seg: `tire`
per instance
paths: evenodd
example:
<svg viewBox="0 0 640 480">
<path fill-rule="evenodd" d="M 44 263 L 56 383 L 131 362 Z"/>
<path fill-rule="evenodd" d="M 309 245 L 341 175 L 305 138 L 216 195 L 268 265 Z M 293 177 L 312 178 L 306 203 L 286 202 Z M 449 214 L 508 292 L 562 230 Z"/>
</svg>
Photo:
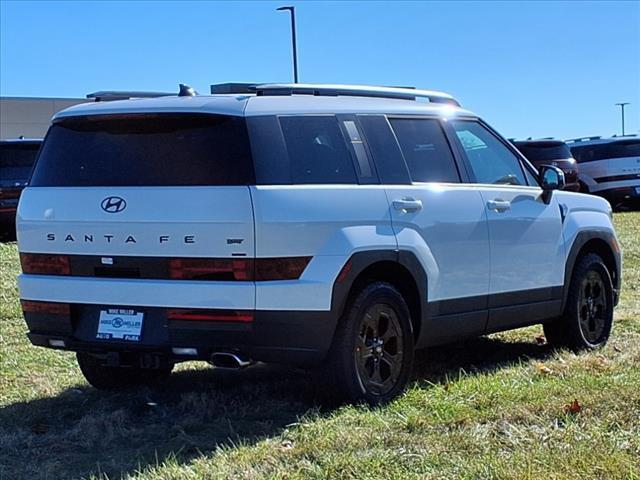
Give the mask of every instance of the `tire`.
<svg viewBox="0 0 640 480">
<path fill-rule="evenodd" d="M 408 384 L 412 368 L 414 355 L 414 339 L 409 309 L 401 294 L 394 286 L 385 282 L 375 282 L 365 287 L 351 298 L 338 325 L 324 370 L 324 377 L 329 383 L 328 389 L 323 381 L 323 395 L 334 401 L 354 403 L 362 402 L 374 405 L 387 403 L 402 393 Z"/>
<path fill-rule="evenodd" d="M 562 316 L 554 321 L 543 326 L 546 339 L 552 346 L 577 350 L 593 350 L 605 345 L 610 335 L 613 323 L 613 287 L 610 274 L 601 257 L 593 253 L 589 253 L 579 259 L 573 270 L 565 310 Z"/>
<path fill-rule="evenodd" d="M 145 369 L 137 367 L 114 367 L 106 366 L 99 358 L 87 353 L 79 352 L 76 354 L 78 364 L 83 375 L 89 384 L 100 390 L 116 390 L 143 385 L 155 385 L 159 384 L 167 379 L 171 373 L 174 365 L 170 365 L 155 369 Z"/>
</svg>

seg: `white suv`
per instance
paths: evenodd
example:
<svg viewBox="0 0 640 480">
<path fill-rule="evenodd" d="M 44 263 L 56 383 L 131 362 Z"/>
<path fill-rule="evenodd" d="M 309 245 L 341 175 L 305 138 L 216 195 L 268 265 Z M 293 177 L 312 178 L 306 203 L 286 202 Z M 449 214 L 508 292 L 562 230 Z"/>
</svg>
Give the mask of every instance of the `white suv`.
<svg viewBox="0 0 640 480">
<path fill-rule="evenodd" d="M 207 360 L 219 367 L 240 367 L 258 361 L 321 367 L 332 391 L 351 401 L 386 402 L 402 391 L 408 381 L 415 349 L 543 322 L 549 343 L 576 348 L 595 348 L 607 342 L 620 284 L 621 258 L 607 201 L 597 197 L 562 191 L 563 171 L 548 165 L 538 172 L 503 138 L 447 94 L 409 89 L 324 85 L 235 85 L 213 86 L 211 96 L 192 95 L 86 104 L 56 114 L 18 211 L 18 239 L 23 273 L 18 277 L 22 306 L 33 345 L 76 351 L 81 370 L 89 382 L 100 389 L 163 380 L 178 361 Z"/>
<path fill-rule="evenodd" d="M 592 137 L 574 139 L 567 142 L 570 149 L 579 166 L 579 178 L 581 191 L 602 196 L 608 199 L 615 208 L 625 204 L 640 203 L 640 138 L 636 134 L 608 138 Z"/>
</svg>

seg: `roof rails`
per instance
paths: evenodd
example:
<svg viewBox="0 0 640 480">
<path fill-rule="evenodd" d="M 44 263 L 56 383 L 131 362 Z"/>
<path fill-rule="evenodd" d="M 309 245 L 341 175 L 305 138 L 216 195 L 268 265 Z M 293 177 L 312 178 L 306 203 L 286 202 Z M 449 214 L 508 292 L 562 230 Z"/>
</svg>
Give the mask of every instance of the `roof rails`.
<svg viewBox="0 0 640 480">
<path fill-rule="evenodd" d="M 452 96 L 443 92 L 402 87 L 389 87 L 354 85 L 322 84 L 261 84 L 239 83 L 225 83 L 227 84 L 211 85 L 211 94 L 247 93 L 252 93 L 259 96 L 296 95 L 331 96 L 353 96 L 415 100 L 419 98 L 425 98 L 432 103 L 440 103 L 460 106 L 459 102 Z"/>
<path fill-rule="evenodd" d="M 158 92 L 140 91 L 99 91 L 93 93 L 87 94 L 85 98 L 91 99 L 95 99 L 96 102 L 103 101 L 108 101 L 123 100 L 135 98 L 152 98 L 175 95 L 175 93 Z"/>
<path fill-rule="evenodd" d="M 564 141 L 567 143 L 575 143 L 579 142 L 597 140 L 603 138 L 600 136 L 593 136 L 591 137 L 580 137 L 572 139 L 568 139 Z"/>
</svg>

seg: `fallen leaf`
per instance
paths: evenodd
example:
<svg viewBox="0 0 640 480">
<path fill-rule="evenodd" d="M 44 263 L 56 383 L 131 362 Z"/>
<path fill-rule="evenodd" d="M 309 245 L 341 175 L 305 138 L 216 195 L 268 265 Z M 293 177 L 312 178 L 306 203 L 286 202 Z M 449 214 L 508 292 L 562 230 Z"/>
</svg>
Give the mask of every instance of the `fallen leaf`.
<svg viewBox="0 0 640 480">
<path fill-rule="evenodd" d="M 565 414 L 577 414 L 581 412 L 582 408 L 582 407 L 576 398 L 571 403 L 564 406 L 563 410 Z"/>
<path fill-rule="evenodd" d="M 544 375 L 550 374 L 553 373 L 551 369 L 542 363 L 538 363 L 537 362 L 536 367 L 538 370 L 538 372 Z"/>
</svg>

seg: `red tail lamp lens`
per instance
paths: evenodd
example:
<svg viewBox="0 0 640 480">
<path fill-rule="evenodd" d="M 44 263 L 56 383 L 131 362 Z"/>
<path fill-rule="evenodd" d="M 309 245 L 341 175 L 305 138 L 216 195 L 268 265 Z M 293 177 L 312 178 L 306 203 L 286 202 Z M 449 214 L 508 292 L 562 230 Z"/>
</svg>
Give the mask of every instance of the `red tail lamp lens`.
<svg viewBox="0 0 640 480">
<path fill-rule="evenodd" d="M 45 302 L 35 301 L 21 300 L 22 309 L 24 313 L 40 313 L 56 315 L 63 315 L 70 316 L 70 304 L 66 303 L 52 302 Z"/>
<path fill-rule="evenodd" d="M 191 321 L 231 322 L 239 322 L 241 323 L 252 322 L 254 318 L 254 314 L 250 311 L 222 310 L 199 310 L 177 309 L 168 310 L 168 320 Z"/>
<path fill-rule="evenodd" d="M 286 257 L 284 258 L 262 258 L 256 259 L 255 272 L 255 281 L 284 280 L 294 280 L 299 278 L 309 263 L 312 257 Z"/>
<path fill-rule="evenodd" d="M 191 280 L 248 281 L 252 280 L 253 274 L 253 264 L 251 259 L 225 259 L 177 258 L 169 260 L 169 275 L 171 279 Z"/>
<path fill-rule="evenodd" d="M 64 255 L 46 254 L 40 254 L 20 253 L 20 261 L 23 272 L 27 274 L 56 275 L 70 275 L 70 268 L 69 257 Z"/>
</svg>

